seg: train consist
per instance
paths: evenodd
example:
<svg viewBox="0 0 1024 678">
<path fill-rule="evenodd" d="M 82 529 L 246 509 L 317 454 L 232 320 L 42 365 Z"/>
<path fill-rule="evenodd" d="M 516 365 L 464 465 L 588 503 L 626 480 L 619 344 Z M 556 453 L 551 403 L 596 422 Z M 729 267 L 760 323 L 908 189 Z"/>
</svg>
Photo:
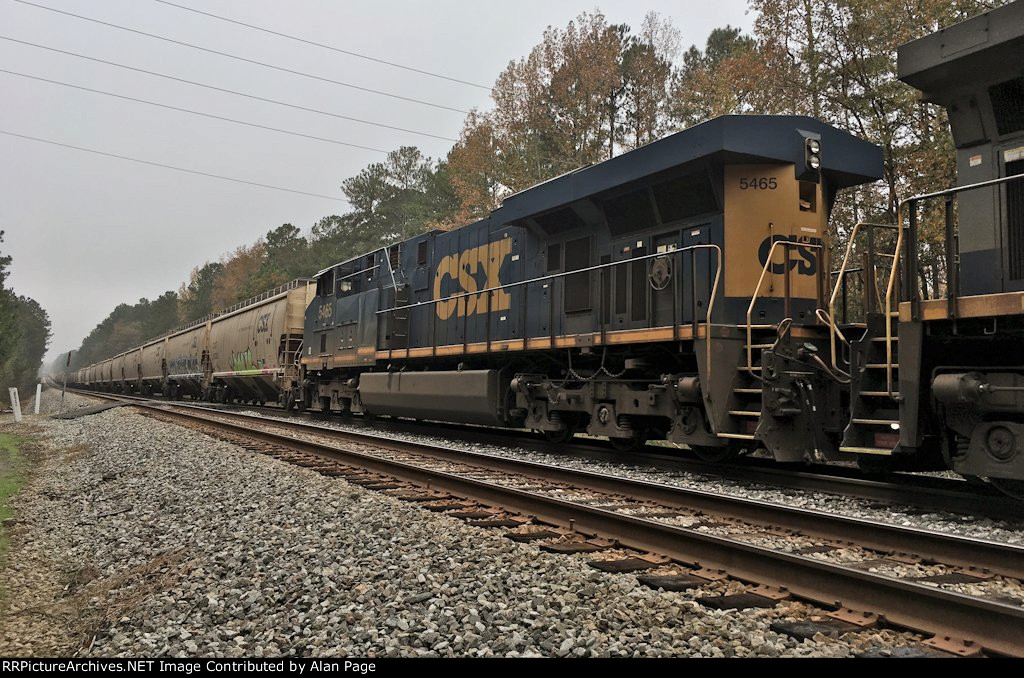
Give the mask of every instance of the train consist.
<svg viewBox="0 0 1024 678">
<path fill-rule="evenodd" d="M 193 399 L 220 402 L 240 401 L 258 403 L 277 401 L 282 390 L 288 391 L 300 382 L 299 352 L 302 344 L 304 312 L 315 292 L 315 281 L 300 278 L 214 315 L 178 328 L 166 335 L 109 359 L 67 375 L 67 383 L 109 391 L 147 395 L 162 394 L 171 398 L 189 397 Z"/>
<path fill-rule="evenodd" d="M 453 231 L 427 233 L 342 263 L 206 320 L 70 376 L 69 382 L 108 389 L 218 400 L 276 400 L 288 407 L 536 429 L 557 442 L 580 432 L 607 437 L 623 450 L 657 438 L 688 446 L 705 459 L 724 460 L 744 450 L 763 450 L 781 462 L 855 460 L 870 468 L 946 468 L 1007 483 L 1024 478 L 1024 184 L 1015 176 L 1024 173 L 1024 4 L 1018 1 L 906 45 L 899 52 L 900 78 L 948 109 L 959 161 L 957 187 L 903 201 L 897 225 L 858 224 L 838 270 L 831 271 L 828 220 L 839 190 L 878 180 L 884 166 L 880 149 L 822 122 L 802 116 L 725 116 L 607 161 L 569 173 L 508 197 L 489 217 Z M 934 200 L 945 206 L 947 255 L 943 298 L 924 299 L 919 288 L 918 218 L 922 204 Z"/>
</svg>

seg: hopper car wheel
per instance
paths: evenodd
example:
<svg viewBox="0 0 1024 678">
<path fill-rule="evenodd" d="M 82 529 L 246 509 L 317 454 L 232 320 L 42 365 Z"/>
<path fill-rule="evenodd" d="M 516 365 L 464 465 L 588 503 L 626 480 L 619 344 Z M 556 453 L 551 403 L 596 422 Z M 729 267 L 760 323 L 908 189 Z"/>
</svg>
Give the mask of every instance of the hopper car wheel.
<svg viewBox="0 0 1024 678">
<path fill-rule="evenodd" d="M 724 463 L 734 460 L 739 454 L 739 448 L 732 445 L 727 445 L 722 447 L 718 447 L 698 445 L 689 445 L 690 448 L 697 457 L 704 461 L 711 463 Z"/>
</svg>

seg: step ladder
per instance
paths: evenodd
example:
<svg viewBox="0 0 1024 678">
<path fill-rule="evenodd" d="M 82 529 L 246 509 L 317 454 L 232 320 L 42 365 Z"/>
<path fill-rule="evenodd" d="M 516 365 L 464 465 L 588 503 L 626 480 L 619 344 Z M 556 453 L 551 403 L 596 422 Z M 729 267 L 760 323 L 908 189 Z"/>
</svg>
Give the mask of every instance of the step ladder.
<svg viewBox="0 0 1024 678">
<path fill-rule="evenodd" d="M 409 328 L 410 308 L 401 308 L 408 305 L 410 297 L 409 284 L 398 284 L 395 289 L 395 309 L 389 314 L 391 318 L 390 335 L 390 348 L 395 349 L 407 349 L 409 345 Z"/>
<path fill-rule="evenodd" d="M 866 330 L 862 338 L 850 344 L 852 362 L 851 381 L 850 419 L 839 451 L 859 454 L 890 455 L 899 443 L 899 356 L 898 313 L 887 313 L 868 313 Z"/>
<path fill-rule="evenodd" d="M 737 440 L 755 441 L 754 433 L 762 413 L 763 393 L 761 374 L 762 370 L 762 350 L 771 349 L 777 338 L 778 327 L 771 325 L 761 325 L 752 327 L 750 344 L 744 342 L 744 348 L 737 368 L 729 401 L 728 417 L 717 436 Z"/>
</svg>

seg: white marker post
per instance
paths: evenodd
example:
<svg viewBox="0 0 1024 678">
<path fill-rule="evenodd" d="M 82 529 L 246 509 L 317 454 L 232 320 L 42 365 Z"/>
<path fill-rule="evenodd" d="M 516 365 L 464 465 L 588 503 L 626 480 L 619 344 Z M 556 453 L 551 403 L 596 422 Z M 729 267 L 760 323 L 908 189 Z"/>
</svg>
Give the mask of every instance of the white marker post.
<svg viewBox="0 0 1024 678">
<path fill-rule="evenodd" d="M 41 391 L 42 385 L 41 383 L 37 383 L 36 395 L 35 400 L 34 410 L 34 414 L 38 415 L 40 413 L 40 409 Z"/>
<path fill-rule="evenodd" d="M 17 388 L 9 388 L 10 401 L 13 412 L 14 412 L 15 420 L 19 424 L 22 420 L 22 416 L 19 396 Z"/>
</svg>

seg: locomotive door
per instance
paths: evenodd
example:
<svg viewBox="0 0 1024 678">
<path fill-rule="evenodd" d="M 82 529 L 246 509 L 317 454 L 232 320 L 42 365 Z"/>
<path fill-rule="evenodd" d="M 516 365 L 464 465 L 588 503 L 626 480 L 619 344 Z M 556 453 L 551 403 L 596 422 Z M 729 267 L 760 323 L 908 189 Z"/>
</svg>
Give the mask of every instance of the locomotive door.
<svg viewBox="0 0 1024 678">
<path fill-rule="evenodd" d="M 711 250 L 697 250 L 692 252 L 684 252 L 678 255 L 679 271 L 678 279 L 679 289 L 678 303 L 680 310 L 680 323 L 693 323 L 695 314 L 697 322 L 702 322 L 706 317 L 706 305 L 709 299 L 713 268 Z M 710 243 L 711 228 L 710 224 L 698 224 L 683 229 L 682 238 L 683 247 Z"/>
<path fill-rule="evenodd" d="M 678 253 L 680 238 L 678 230 L 673 232 L 659 235 L 654 237 L 652 254 L 662 254 L 647 261 L 647 280 L 651 295 L 652 319 L 652 327 L 667 327 L 680 322 L 679 268 L 682 255 Z"/>
</svg>

